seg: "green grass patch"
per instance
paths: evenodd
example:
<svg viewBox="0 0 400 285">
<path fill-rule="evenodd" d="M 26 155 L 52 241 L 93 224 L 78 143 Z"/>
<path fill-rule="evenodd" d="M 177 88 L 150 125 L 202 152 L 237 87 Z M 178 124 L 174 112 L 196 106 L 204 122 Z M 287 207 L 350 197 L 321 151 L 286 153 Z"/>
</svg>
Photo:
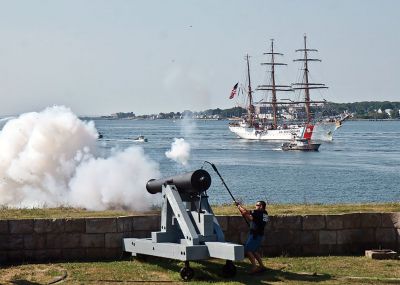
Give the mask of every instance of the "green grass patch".
<svg viewBox="0 0 400 285">
<path fill-rule="evenodd" d="M 227 280 L 221 276 L 221 269 L 224 263 L 222 260 L 213 260 L 189 263 L 195 272 L 194 278 L 190 284 L 303 284 L 396 284 L 400 283 L 400 260 L 373 260 L 365 257 L 345 256 L 332 256 L 328 257 L 287 257 L 263 258 L 268 270 L 260 275 L 248 275 L 247 271 L 251 268 L 248 261 L 236 263 L 237 269 L 237 275 Z M 183 267 L 183 262 L 153 257 L 149 257 L 145 262 L 134 259 L 106 262 L 78 262 L 47 264 L 35 264 L 11 266 L 0 268 L 0 284 L 33 284 L 31 282 L 38 282 L 34 284 L 44 284 L 49 283 L 53 280 L 55 275 L 64 276 L 63 284 L 129 284 L 133 283 L 148 284 L 178 284 L 183 283 L 178 272 Z"/>
<path fill-rule="evenodd" d="M 301 215 L 324 214 L 338 214 L 360 212 L 373 212 L 377 213 L 392 212 L 400 212 L 400 202 L 393 202 L 389 203 L 375 203 L 353 204 L 268 204 L 267 207 L 268 213 L 271 215 Z M 236 207 L 229 205 L 221 205 L 214 208 L 213 209 L 216 215 L 233 215 L 238 214 Z M 245 205 L 249 209 L 253 209 L 255 205 Z"/>
<path fill-rule="evenodd" d="M 133 215 L 152 215 L 160 213 L 159 209 L 154 208 L 153 210 L 144 212 L 116 210 L 96 211 L 90 211 L 85 209 L 68 207 L 48 208 L 36 208 L 30 209 L 24 208 L 18 209 L 2 206 L 0 209 L 0 219 L 17 219 L 40 218 L 75 218 L 98 217 L 113 217 Z M 269 204 L 267 208 L 270 215 L 301 215 L 324 214 L 337 214 L 357 212 L 400 212 L 400 203 L 393 202 L 391 203 L 378 203 L 356 204 L 334 204 L 330 205 L 322 204 Z M 215 215 L 239 215 L 237 208 L 231 205 L 217 205 L 212 207 Z M 249 209 L 255 208 L 253 205 L 244 205 Z"/>
</svg>

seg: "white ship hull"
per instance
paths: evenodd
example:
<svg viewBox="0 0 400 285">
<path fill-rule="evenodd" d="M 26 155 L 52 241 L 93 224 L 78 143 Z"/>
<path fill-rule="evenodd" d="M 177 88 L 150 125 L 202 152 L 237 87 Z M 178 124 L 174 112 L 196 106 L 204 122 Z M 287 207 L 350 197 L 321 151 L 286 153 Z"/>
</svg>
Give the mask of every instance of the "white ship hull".
<svg viewBox="0 0 400 285">
<path fill-rule="evenodd" d="M 302 137 L 304 130 L 304 126 L 289 128 L 285 129 L 263 130 L 258 130 L 253 127 L 236 126 L 229 126 L 230 131 L 234 133 L 239 137 L 244 139 L 253 140 L 291 140 L 294 135 L 298 137 Z"/>
</svg>

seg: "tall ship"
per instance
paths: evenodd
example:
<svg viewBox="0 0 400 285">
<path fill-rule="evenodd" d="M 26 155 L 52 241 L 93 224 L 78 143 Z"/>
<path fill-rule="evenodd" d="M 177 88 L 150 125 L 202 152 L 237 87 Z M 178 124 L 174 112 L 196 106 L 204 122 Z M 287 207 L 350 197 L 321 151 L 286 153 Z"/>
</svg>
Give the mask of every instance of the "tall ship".
<svg viewBox="0 0 400 285">
<path fill-rule="evenodd" d="M 324 89 L 328 88 L 325 84 L 317 83 L 311 83 L 309 80 L 309 62 L 321 60 L 308 57 L 310 53 L 318 50 L 307 48 L 307 38 L 304 34 L 304 47 L 295 51 L 303 53 L 303 57 L 295 60 L 303 63 L 302 70 L 302 81 L 294 83 L 291 85 L 280 85 L 276 83 L 276 67 L 287 65 L 276 60 L 278 56 L 283 56 L 283 54 L 275 52 L 274 47 L 274 40 L 271 40 L 270 51 L 265 53 L 270 58 L 269 62 L 260 64 L 270 66 L 269 75 L 269 83 L 264 85 L 259 85 L 255 90 L 269 92 L 271 96 L 270 100 L 261 100 L 254 104 L 254 95 L 251 84 L 249 56 L 246 54 L 247 79 L 247 87 L 245 90 L 247 101 L 246 107 L 247 112 L 241 121 L 229 124 L 229 129 L 239 137 L 244 139 L 253 140 L 291 140 L 295 137 L 302 139 L 331 139 L 334 131 L 341 126 L 342 120 L 338 120 L 334 119 L 317 121 L 312 118 L 312 107 L 326 103 L 326 100 L 318 101 L 312 101 L 310 98 L 310 89 Z M 278 117 L 278 106 L 285 106 L 289 109 L 295 110 L 304 109 L 303 119 L 291 118 L 286 121 Z M 277 98 L 277 92 L 293 92 L 297 90 L 303 91 L 302 99 L 297 101 L 293 100 L 282 100 L 280 102 Z M 268 116 L 259 110 L 269 110 Z"/>
</svg>

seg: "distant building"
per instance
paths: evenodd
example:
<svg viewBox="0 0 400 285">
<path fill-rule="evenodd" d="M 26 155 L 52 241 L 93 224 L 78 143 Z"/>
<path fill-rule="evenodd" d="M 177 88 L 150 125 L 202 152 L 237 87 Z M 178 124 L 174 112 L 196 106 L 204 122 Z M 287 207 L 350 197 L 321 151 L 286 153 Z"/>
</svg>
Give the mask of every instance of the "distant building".
<svg viewBox="0 0 400 285">
<path fill-rule="evenodd" d="M 385 109 L 384 112 L 386 113 L 390 116 L 393 110 L 391 109 Z"/>
</svg>

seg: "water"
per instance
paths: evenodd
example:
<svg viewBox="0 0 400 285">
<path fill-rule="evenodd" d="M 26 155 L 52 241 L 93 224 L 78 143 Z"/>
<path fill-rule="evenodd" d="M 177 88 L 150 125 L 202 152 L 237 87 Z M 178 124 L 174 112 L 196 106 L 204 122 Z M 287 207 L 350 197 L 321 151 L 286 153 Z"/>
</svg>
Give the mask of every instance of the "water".
<svg viewBox="0 0 400 285">
<path fill-rule="evenodd" d="M 228 121 L 142 120 L 95 120 L 96 127 L 105 136 L 98 142 L 103 156 L 108 155 L 112 148 L 125 148 L 134 144 L 143 147 L 148 157 L 159 163 L 162 174 L 168 176 L 200 168 L 205 160 L 215 164 L 233 194 L 237 199 L 247 203 L 252 203 L 256 200 L 263 199 L 271 203 L 351 203 L 400 201 L 400 121 L 347 121 L 335 134 L 333 142 L 323 142 L 319 152 L 285 152 L 278 150 L 281 142 L 249 141 L 236 138 L 227 128 Z M 165 157 L 165 152 L 170 149 L 174 138 L 183 138 L 192 146 L 190 164 L 186 168 Z M 214 180 L 208 193 L 212 204 L 231 203 L 231 198 L 212 169 L 206 165 L 205 169 L 209 171 Z M 149 141 L 145 143 L 136 143 L 130 139 L 139 135 L 145 135 Z"/>
</svg>

